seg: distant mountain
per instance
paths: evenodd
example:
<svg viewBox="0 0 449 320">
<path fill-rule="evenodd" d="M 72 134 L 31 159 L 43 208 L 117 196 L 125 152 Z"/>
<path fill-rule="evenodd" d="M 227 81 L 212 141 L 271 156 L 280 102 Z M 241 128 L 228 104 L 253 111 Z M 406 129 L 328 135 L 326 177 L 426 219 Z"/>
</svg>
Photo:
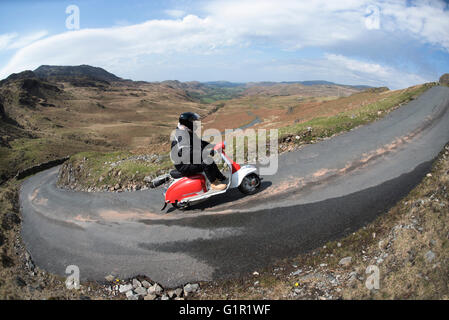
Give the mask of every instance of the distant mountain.
<svg viewBox="0 0 449 320">
<path fill-rule="evenodd" d="M 211 87 L 230 88 L 240 87 L 245 85 L 245 83 L 237 83 L 226 81 L 211 81 L 207 82 L 203 82 L 204 85 Z"/>
<path fill-rule="evenodd" d="M 76 77 L 87 78 L 95 80 L 104 81 L 119 81 L 123 80 L 123 79 L 99 67 L 93 67 L 88 65 L 70 66 L 57 66 L 43 65 L 34 70 L 34 73 L 40 78 L 50 79 L 57 80 L 63 80 L 66 78 L 72 78 Z"/>
<path fill-rule="evenodd" d="M 310 85 L 338 85 L 338 84 L 331 82 L 323 80 L 313 80 L 309 81 L 301 81 L 297 83 L 299 83 L 307 86 Z M 284 82 L 287 83 L 289 82 Z"/>
<path fill-rule="evenodd" d="M 244 87 L 248 88 L 256 86 L 261 87 L 267 87 L 274 86 L 282 84 L 300 84 L 306 86 L 315 86 L 320 85 L 337 86 L 348 87 L 362 90 L 365 89 L 372 88 L 371 86 L 363 85 L 345 85 L 323 80 L 309 80 L 307 81 L 283 81 L 279 82 L 269 81 L 251 82 L 243 83 L 239 83 L 224 81 L 215 81 L 203 82 L 201 83 L 207 86 L 212 87 L 231 88 Z"/>
<path fill-rule="evenodd" d="M 307 86 L 327 85 L 330 86 L 338 86 L 349 87 L 359 89 L 365 89 L 372 88 L 371 86 L 365 85 L 349 85 L 341 84 L 323 80 L 309 80 L 307 81 L 293 81 L 271 82 L 260 82 L 250 83 L 253 85 L 264 86 L 271 86 L 279 84 L 301 84 Z"/>
</svg>

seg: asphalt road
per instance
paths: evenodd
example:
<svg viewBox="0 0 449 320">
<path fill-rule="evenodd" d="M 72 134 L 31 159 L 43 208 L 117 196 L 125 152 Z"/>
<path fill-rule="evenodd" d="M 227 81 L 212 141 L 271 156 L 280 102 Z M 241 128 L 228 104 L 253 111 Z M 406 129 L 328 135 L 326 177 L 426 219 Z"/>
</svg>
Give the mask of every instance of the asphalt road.
<svg viewBox="0 0 449 320">
<path fill-rule="evenodd" d="M 103 280 L 106 275 L 113 274 L 123 278 L 144 274 L 165 286 L 174 286 L 191 281 L 208 280 L 236 276 L 259 269 L 280 259 L 290 257 L 315 248 L 330 240 L 336 239 L 356 230 L 386 211 L 410 191 L 427 173 L 434 159 L 449 140 L 449 87 L 433 87 L 417 99 L 392 112 L 383 119 L 322 142 L 280 156 L 277 175 L 264 177 L 261 193 L 251 196 L 242 196 L 237 189 L 209 200 L 196 208 L 185 212 L 170 209 L 168 213 L 161 213 L 162 189 L 120 193 L 90 193 L 66 191 L 56 188 L 58 167 L 40 173 L 26 180 L 21 187 L 20 200 L 23 217 L 22 235 L 29 252 L 37 265 L 51 272 L 63 275 L 67 265 L 79 265 L 82 279 Z"/>
</svg>

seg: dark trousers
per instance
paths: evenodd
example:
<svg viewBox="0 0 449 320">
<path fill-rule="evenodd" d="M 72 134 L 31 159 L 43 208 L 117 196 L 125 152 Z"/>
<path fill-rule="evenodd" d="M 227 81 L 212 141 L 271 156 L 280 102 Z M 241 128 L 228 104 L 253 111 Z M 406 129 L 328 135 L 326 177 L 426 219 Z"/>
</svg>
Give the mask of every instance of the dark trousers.
<svg viewBox="0 0 449 320">
<path fill-rule="evenodd" d="M 180 172 L 185 176 L 187 176 L 199 173 L 204 172 L 210 182 L 214 182 L 216 179 L 221 180 L 221 181 L 226 179 L 226 178 L 220 171 L 215 162 L 210 163 L 212 164 L 207 164 L 203 163 L 199 164 L 183 164 L 175 165 L 176 169 Z"/>
</svg>

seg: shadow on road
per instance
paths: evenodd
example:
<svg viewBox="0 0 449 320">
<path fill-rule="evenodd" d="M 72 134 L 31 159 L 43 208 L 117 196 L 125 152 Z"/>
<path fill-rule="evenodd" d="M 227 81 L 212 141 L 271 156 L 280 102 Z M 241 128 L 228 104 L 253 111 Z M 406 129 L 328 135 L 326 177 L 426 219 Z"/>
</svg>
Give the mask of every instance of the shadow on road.
<svg viewBox="0 0 449 320">
<path fill-rule="evenodd" d="M 140 220 L 146 224 L 154 224 L 186 226 L 211 230 L 218 228 L 231 228 L 236 230 L 227 237 L 180 242 L 168 242 L 160 245 L 140 243 L 138 247 L 171 253 L 180 252 L 190 255 L 214 267 L 215 271 L 214 278 L 219 278 L 242 275 L 257 268 L 266 267 L 279 260 L 291 257 L 318 247 L 327 242 L 338 239 L 350 233 L 371 222 L 379 215 L 386 212 L 413 189 L 422 179 L 429 170 L 433 161 L 429 161 L 421 164 L 412 171 L 374 187 L 368 188 L 342 197 L 329 199 L 318 202 L 287 207 L 267 209 L 254 212 L 239 212 L 239 214 L 213 215 L 207 215 L 194 218 L 187 217 L 183 219 L 167 220 Z"/>
</svg>

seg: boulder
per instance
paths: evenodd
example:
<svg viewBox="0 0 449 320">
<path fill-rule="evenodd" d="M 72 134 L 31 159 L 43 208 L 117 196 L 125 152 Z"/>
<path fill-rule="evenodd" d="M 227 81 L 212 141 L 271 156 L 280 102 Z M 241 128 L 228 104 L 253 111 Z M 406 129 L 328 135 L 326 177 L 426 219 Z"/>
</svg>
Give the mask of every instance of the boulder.
<svg viewBox="0 0 449 320">
<path fill-rule="evenodd" d="M 144 298 L 144 300 L 155 300 L 157 296 L 154 294 L 147 294 Z"/>
<path fill-rule="evenodd" d="M 137 295 L 142 296 L 148 295 L 147 294 L 147 289 L 143 287 L 137 287 L 134 291 Z"/>
<path fill-rule="evenodd" d="M 125 293 L 132 290 L 133 288 L 132 284 L 129 284 L 125 285 L 120 285 L 119 290 L 120 293 Z"/>
<path fill-rule="evenodd" d="M 148 293 L 151 294 L 160 294 L 163 290 L 161 286 L 159 286 L 156 282 L 154 285 L 149 288 L 148 289 Z"/>
<path fill-rule="evenodd" d="M 143 287 L 142 286 L 142 285 L 140 281 L 136 279 L 133 279 L 132 282 L 133 288 Z"/>
</svg>

